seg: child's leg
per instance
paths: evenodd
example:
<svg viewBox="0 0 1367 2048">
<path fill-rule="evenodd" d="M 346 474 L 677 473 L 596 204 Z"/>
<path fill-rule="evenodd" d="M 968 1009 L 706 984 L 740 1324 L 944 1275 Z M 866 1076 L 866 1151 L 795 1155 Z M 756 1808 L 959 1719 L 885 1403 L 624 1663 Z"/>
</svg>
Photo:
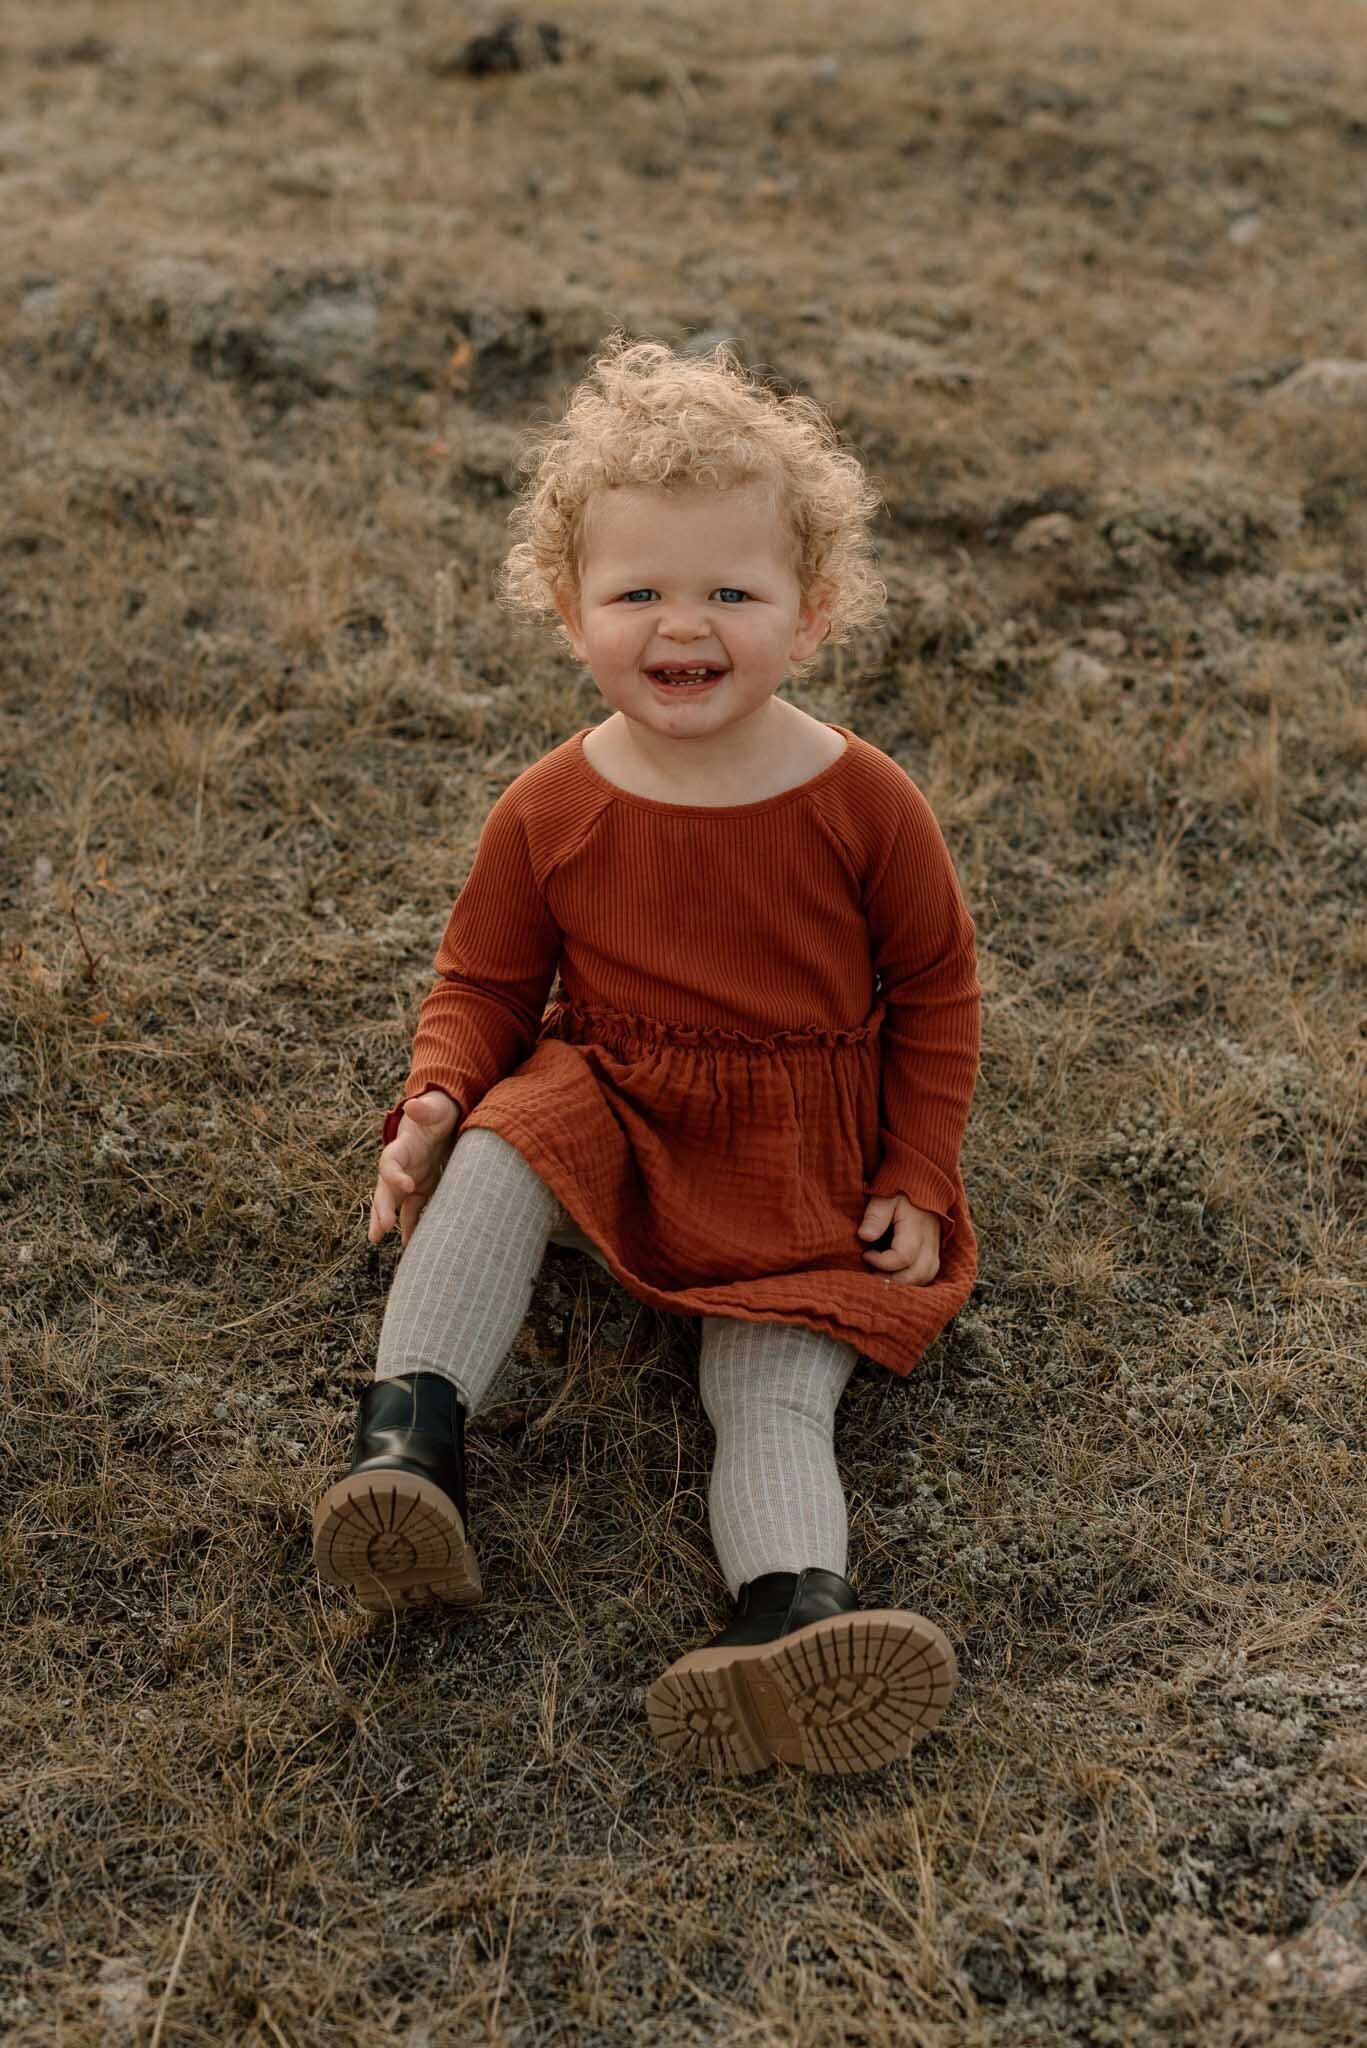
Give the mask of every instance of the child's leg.
<svg viewBox="0 0 1367 2048">
<path fill-rule="evenodd" d="M 439 1184 L 427 1202 L 395 1273 L 380 1334 L 376 1379 L 416 1372 L 437 1372 L 454 1381 L 467 1416 L 478 1412 L 494 1389 L 526 1314 L 548 1241 L 568 1220 L 559 1202 L 519 1152 L 495 1132 L 477 1126 L 459 1135 Z"/>
<path fill-rule="evenodd" d="M 753 1772 L 776 1760 L 818 1772 L 864 1771 L 905 1756 L 913 1742 L 939 1722 L 954 1687 L 956 1670 L 953 1648 L 936 1624 L 904 1609 L 863 1609 L 845 1578 L 848 1519 L 831 1445 L 836 1407 L 858 1356 L 853 1346 L 794 1325 L 705 1319 L 700 1390 L 718 1439 L 710 1492 L 711 1526 L 718 1559 L 737 1608 L 735 1619 L 713 1639 L 674 1661 L 646 1693 L 647 1714 L 655 1738 L 671 1753 L 726 1774 Z"/>
<path fill-rule="evenodd" d="M 704 1317 L 700 1361 L 700 1393 L 717 1438 L 709 1492 L 709 1519 L 718 1560 L 733 1599 L 742 1585 L 770 1572 L 799 1573 L 814 1565 L 844 1577 L 847 1559 L 848 1515 L 832 1446 L 836 1406 L 859 1356 L 854 1346 L 800 1326 Z"/>
<path fill-rule="evenodd" d="M 527 1308 L 548 1239 L 572 1224 L 567 1212 L 517 1150 L 490 1130 L 475 1127 L 462 1134 L 399 1262 L 381 1330 L 376 1379 L 362 1397 L 350 1471 L 327 1490 L 314 1509 L 314 1558 L 327 1583 L 352 1587 L 365 1607 L 388 1613 L 431 1598 L 453 1606 L 475 1606 L 483 1591 L 469 1535 L 463 1421 L 483 1407 L 502 1374 Z"/>
</svg>

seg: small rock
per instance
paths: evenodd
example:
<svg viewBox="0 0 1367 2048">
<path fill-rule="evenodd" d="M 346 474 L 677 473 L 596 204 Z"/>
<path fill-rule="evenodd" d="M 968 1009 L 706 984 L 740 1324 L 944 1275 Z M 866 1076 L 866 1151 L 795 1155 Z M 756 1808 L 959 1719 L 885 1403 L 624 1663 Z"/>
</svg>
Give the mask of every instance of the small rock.
<svg viewBox="0 0 1367 2048">
<path fill-rule="evenodd" d="M 1229 242 L 1237 247 L 1249 246 L 1261 233 L 1263 225 L 1261 214 L 1255 212 L 1246 212 L 1235 217 L 1230 223 L 1226 231 Z"/>
<path fill-rule="evenodd" d="M 1109 668 L 1090 654 L 1078 649 L 1063 649 L 1052 665 L 1052 675 L 1055 682 L 1064 688 L 1098 688 L 1110 681 L 1111 672 Z"/>
<path fill-rule="evenodd" d="M 98 1975 L 100 2014 L 106 2028 L 131 2031 L 148 2000 L 148 1988 L 146 1974 L 129 1958 L 108 1958 L 101 1965 Z"/>
<path fill-rule="evenodd" d="M 1017 533 L 1011 543 L 1012 553 L 1023 554 L 1057 551 L 1071 544 L 1075 531 L 1074 521 L 1066 514 L 1060 512 L 1042 515 L 1029 520 Z"/>
<path fill-rule="evenodd" d="M 814 83 L 825 85 L 835 84 L 841 76 L 843 67 L 839 59 L 833 56 L 826 56 L 815 61 L 812 65 L 810 74 Z"/>
<path fill-rule="evenodd" d="M 1310 361 L 1269 392 L 1269 399 L 1277 401 L 1293 399 L 1324 406 L 1367 406 L 1367 360 L 1322 358 Z"/>
<path fill-rule="evenodd" d="M 301 307 L 278 317 L 268 329 L 269 341 L 280 356 L 300 360 L 318 369 L 332 369 L 349 358 L 364 354 L 373 343 L 378 321 L 376 305 L 358 295 L 341 293 L 316 297 Z"/>
<path fill-rule="evenodd" d="M 36 888 L 45 888 L 50 885 L 53 873 L 53 863 L 47 855 L 40 855 L 35 858 L 33 869 L 33 883 Z"/>
</svg>

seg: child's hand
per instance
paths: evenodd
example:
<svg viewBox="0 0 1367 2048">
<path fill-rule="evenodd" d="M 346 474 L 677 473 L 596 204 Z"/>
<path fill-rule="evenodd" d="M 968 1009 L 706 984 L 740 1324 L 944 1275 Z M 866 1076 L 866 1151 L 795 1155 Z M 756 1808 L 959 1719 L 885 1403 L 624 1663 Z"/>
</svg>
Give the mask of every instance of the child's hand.
<svg viewBox="0 0 1367 2048">
<path fill-rule="evenodd" d="M 892 1223 L 893 1236 L 891 1246 L 883 1251 L 864 1249 L 864 1257 L 882 1269 L 890 1285 L 928 1284 L 936 1278 L 940 1265 L 941 1217 L 914 1205 L 901 1193 L 870 1198 L 858 1233 L 861 1238 L 877 1241 Z"/>
<path fill-rule="evenodd" d="M 368 1241 L 375 1244 L 400 1219 L 402 1243 L 406 1248 L 427 1199 L 434 1193 L 453 1141 L 459 1116 L 458 1104 L 440 1091 L 431 1089 L 407 1102 L 396 1136 L 382 1151 L 368 1229 Z"/>
</svg>

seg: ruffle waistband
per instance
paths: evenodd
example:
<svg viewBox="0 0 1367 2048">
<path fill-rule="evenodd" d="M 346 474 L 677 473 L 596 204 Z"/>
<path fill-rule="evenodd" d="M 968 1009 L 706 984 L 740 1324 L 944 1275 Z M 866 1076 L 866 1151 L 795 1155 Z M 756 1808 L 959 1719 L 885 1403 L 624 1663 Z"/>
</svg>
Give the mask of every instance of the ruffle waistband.
<svg viewBox="0 0 1367 2048">
<path fill-rule="evenodd" d="M 861 1046 L 878 1037 L 887 1005 L 880 999 L 863 1023 L 853 1028 L 802 1027 L 761 1037 L 728 1027 L 684 1025 L 621 1011 L 611 1007 L 561 1001 L 554 1004 L 543 1019 L 540 1036 L 554 1036 L 575 1044 L 589 1042 L 632 1048 L 691 1048 L 733 1052 L 749 1056 L 790 1052 L 827 1052 L 843 1046 Z"/>
</svg>

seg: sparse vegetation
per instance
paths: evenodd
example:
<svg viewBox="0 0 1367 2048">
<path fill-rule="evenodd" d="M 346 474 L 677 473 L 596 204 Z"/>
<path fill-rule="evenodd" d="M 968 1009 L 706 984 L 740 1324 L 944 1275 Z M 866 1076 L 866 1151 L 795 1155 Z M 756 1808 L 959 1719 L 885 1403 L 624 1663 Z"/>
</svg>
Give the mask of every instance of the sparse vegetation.
<svg viewBox="0 0 1367 2048">
<path fill-rule="evenodd" d="M 1362 1280 L 1367 406 L 1360 378 L 1306 367 L 1367 359 L 1360 267 L 1367 58 L 1351 0 L 987 13 L 961 5 L 545 5 L 554 35 L 447 8 L 11 0 L 0 29 L 8 111 L 0 135 L 0 647 L 6 829 L 0 878 L 6 1759 L 0 1778 L 0 2029 L 12 2044 L 675 2044 L 1324 2048 L 1353 2034 L 1367 1989 Z M 735 336 L 747 359 L 826 404 L 880 481 L 887 618 L 792 692 L 900 759 L 934 803 L 978 924 L 985 1055 L 963 1160 L 983 1252 L 976 1296 L 906 1383 L 864 1360 L 840 1411 L 854 1577 L 867 1601 L 926 1610 L 954 1639 L 964 1680 L 947 1719 L 905 1764 L 867 1778 L 697 1782 L 652 1748 L 640 1696 L 666 1662 L 718 1623 L 694 1330 L 637 1305 L 587 1259 L 549 1251 L 507 1402 L 471 1428 L 472 1500 L 487 1602 L 479 1617 L 385 1627 L 320 1588 L 309 1569 L 309 1507 L 341 1463 L 398 1247 L 364 1242 L 380 1115 L 395 1093 L 439 934 L 491 802 L 515 774 L 602 710 L 590 678 L 493 598 L 518 447 L 616 321 L 644 337 Z"/>
</svg>

